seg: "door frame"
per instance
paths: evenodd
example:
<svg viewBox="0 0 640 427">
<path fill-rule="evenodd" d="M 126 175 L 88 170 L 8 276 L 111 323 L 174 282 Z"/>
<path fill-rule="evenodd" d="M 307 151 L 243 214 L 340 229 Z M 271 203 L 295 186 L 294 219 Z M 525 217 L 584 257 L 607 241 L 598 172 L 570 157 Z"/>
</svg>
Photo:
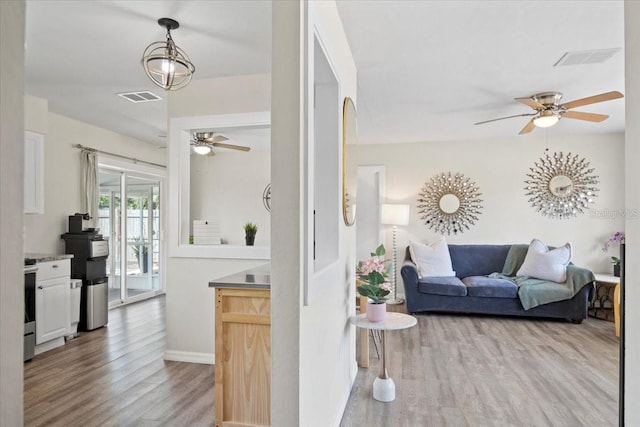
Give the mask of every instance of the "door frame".
<svg viewBox="0 0 640 427">
<path fill-rule="evenodd" d="M 125 206 L 126 213 L 126 199 L 122 197 L 122 192 L 126 196 L 126 177 L 130 175 L 136 177 L 158 180 L 160 187 L 160 203 L 159 214 L 160 218 L 158 231 L 159 235 L 159 260 L 160 264 L 159 283 L 159 289 L 150 291 L 140 295 L 123 299 L 122 297 L 126 289 L 126 278 L 125 281 L 125 288 L 120 282 L 121 298 L 119 302 L 109 303 L 109 308 L 115 307 L 135 302 L 156 296 L 164 293 L 166 288 L 166 275 L 163 271 L 167 262 L 166 246 L 164 237 L 166 220 L 166 168 L 116 159 L 106 155 L 99 154 L 97 158 L 98 170 L 108 172 L 117 173 L 121 173 L 121 206 Z M 127 230 L 125 213 L 121 219 L 121 235 L 126 236 Z M 120 246 L 121 256 L 126 256 L 126 239 L 121 239 Z M 126 276 L 126 267 L 121 259 L 121 277 Z"/>
</svg>

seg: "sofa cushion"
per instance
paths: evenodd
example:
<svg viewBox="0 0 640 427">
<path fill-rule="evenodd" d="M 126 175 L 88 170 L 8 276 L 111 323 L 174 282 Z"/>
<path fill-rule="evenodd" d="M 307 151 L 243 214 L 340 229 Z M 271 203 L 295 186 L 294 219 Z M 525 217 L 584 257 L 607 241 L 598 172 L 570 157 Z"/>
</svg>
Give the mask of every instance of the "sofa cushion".
<svg viewBox="0 0 640 427">
<path fill-rule="evenodd" d="M 409 250 L 412 261 L 416 264 L 418 271 L 420 277 L 442 277 L 455 276 L 455 272 L 452 270 L 451 259 L 446 239 L 442 238 L 441 239 L 429 245 L 411 241 L 409 246 Z"/>
<path fill-rule="evenodd" d="M 495 272 L 501 272 L 511 245 L 448 245 L 452 263 L 452 267 L 455 272 L 457 277 L 462 278 L 470 276 L 485 276 Z"/>
<path fill-rule="evenodd" d="M 571 243 L 567 243 L 563 246 L 551 250 L 541 241 L 537 239 L 533 239 L 529 246 L 524 262 L 518 271 L 516 276 L 526 276 L 548 281 L 564 283 L 566 280 L 566 268 L 571 259 L 572 253 Z"/>
<path fill-rule="evenodd" d="M 467 288 L 461 280 L 456 277 L 428 277 L 426 278 L 419 279 L 418 284 L 418 292 L 426 294 L 453 296 L 467 296 Z"/>
<path fill-rule="evenodd" d="M 513 282 L 509 280 L 497 278 L 493 278 L 484 276 L 470 276 L 462 279 L 463 284 L 467 286 L 467 295 L 475 297 L 498 298 L 517 298 L 518 294 L 518 286 Z"/>
</svg>

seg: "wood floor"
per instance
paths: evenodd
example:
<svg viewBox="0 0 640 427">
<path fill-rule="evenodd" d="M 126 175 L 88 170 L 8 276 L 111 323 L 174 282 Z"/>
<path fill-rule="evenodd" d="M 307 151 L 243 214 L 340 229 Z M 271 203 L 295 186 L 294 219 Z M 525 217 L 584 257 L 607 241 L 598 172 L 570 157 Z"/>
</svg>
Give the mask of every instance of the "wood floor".
<svg viewBox="0 0 640 427">
<path fill-rule="evenodd" d="M 202 426 L 214 425 L 214 366 L 164 361 L 165 337 L 164 297 L 157 298 L 110 310 L 108 327 L 84 333 L 64 346 L 37 356 L 25 365 L 24 392 L 25 426 Z"/>
<path fill-rule="evenodd" d="M 557 321 L 481 316 L 430 314 L 417 316 L 418 325 L 411 329 L 389 332 L 387 336 L 388 354 L 388 372 L 396 385 L 396 400 L 387 404 L 372 399 L 372 384 L 379 372 L 380 361 L 376 357 L 374 348 L 370 345 L 370 368 L 360 369 L 341 423 L 341 427 L 378 426 L 454 426 L 539 427 L 616 426 L 618 421 L 617 409 L 618 383 L 618 340 L 614 334 L 614 323 L 590 318 L 579 325 Z"/>
<path fill-rule="evenodd" d="M 371 367 L 359 372 L 340 426 L 435 426 L 533 426 L 615 426 L 617 422 L 618 341 L 614 336 L 614 323 L 589 318 L 581 325 L 561 322 L 473 316 L 419 315 L 417 327 L 388 333 L 388 372 L 396 383 L 397 400 L 384 404 L 371 399 L 372 385 L 380 367 L 374 348 L 370 345 Z M 162 361 L 165 344 L 164 296 L 109 311 L 108 327 L 84 333 L 64 346 L 37 356 L 25 365 L 25 426 L 214 426 L 214 366 Z"/>
</svg>

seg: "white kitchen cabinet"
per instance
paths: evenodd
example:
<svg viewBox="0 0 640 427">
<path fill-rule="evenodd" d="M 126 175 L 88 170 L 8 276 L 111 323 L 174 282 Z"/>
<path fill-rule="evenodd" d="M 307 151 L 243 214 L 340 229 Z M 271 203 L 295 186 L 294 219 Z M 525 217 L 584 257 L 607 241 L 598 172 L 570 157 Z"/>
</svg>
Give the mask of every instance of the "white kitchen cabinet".
<svg viewBox="0 0 640 427">
<path fill-rule="evenodd" d="M 44 213 L 44 135 L 28 131 L 25 131 L 24 158 L 24 194 L 23 213 Z"/>
<path fill-rule="evenodd" d="M 39 268 L 36 272 L 36 345 L 44 343 L 66 335 L 70 324 L 70 259 L 40 262 L 35 265 Z"/>
</svg>

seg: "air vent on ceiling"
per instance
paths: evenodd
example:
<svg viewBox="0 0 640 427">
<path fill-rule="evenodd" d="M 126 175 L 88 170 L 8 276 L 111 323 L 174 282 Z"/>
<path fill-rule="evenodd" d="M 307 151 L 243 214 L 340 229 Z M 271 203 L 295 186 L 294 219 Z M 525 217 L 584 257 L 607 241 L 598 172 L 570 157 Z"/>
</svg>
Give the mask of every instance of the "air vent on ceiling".
<svg viewBox="0 0 640 427">
<path fill-rule="evenodd" d="M 120 93 L 116 94 L 130 101 L 135 103 L 146 102 L 161 100 L 162 98 L 149 91 L 136 91 L 138 92 Z"/>
<path fill-rule="evenodd" d="M 603 49 L 580 51 L 566 52 L 553 66 L 566 66 L 571 65 L 592 64 L 604 62 L 621 50 L 621 48 L 612 48 L 608 49 Z"/>
</svg>

